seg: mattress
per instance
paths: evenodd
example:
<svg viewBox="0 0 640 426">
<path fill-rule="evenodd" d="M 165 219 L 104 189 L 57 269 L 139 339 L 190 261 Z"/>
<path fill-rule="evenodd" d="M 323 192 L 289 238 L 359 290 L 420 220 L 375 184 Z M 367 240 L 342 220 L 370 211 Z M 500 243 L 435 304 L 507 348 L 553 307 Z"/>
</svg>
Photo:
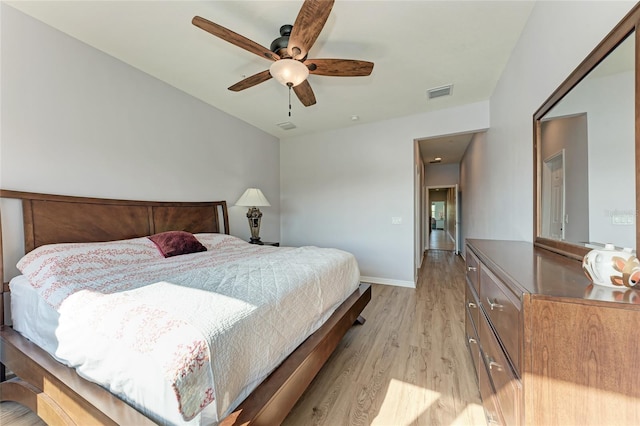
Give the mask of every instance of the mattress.
<svg viewBox="0 0 640 426">
<path fill-rule="evenodd" d="M 116 342 L 105 345 L 101 351 L 108 369 L 99 365 L 104 361 L 86 354 L 76 355 L 83 350 L 81 342 L 92 338 L 91 328 L 67 324 L 81 321 L 74 317 L 84 309 L 82 304 L 65 306 L 74 313 L 65 320 L 60 313 L 65 309 L 56 309 L 44 299 L 24 275 L 10 281 L 13 328 L 62 362 L 76 368 L 80 375 L 103 386 L 159 423 L 196 425 L 213 424 L 231 412 L 284 358 L 321 325 L 358 286 L 359 274 L 353 255 L 338 251 L 330 251 L 332 256 L 347 257 L 348 261 L 327 274 L 313 269 L 296 270 L 295 265 L 298 250 L 311 263 L 323 257 L 328 249 L 306 248 L 292 249 L 246 247 L 253 253 L 248 256 L 229 256 L 214 267 L 191 272 L 184 272 L 168 281 L 161 281 L 122 292 L 128 296 L 149 300 L 151 295 L 164 292 L 157 305 L 169 304 L 178 305 L 178 312 L 190 311 L 190 302 L 186 300 L 185 293 L 201 291 L 202 283 L 210 292 L 199 298 L 212 306 L 214 325 L 187 312 L 183 316 L 191 325 L 198 326 L 209 339 L 215 399 L 192 419 L 187 421 L 180 413 L 175 390 L 140 357 L 127 354 Z M 240 325 L 232 327 L 222 315 L 233 303 L 250 307 L 240 309 L 236 319 Z M 247 322 L 253 311 L 262 309 L 263 298 L 272 306 L 266 315 L 252 323 Z M 279 329 L 287 322 L 294 324 L 301 321 L 305 324 L 296 326 L 298 330 L 284 341 L 282 337 L 290 333 Z M 247 243 L 237 239 L 231 243 L 241 252 Z M 304 275 L 300 285 L 292 284 Z M 224 329 L 222 335 L 216 334 L 219 328 Z"/>
</svg>

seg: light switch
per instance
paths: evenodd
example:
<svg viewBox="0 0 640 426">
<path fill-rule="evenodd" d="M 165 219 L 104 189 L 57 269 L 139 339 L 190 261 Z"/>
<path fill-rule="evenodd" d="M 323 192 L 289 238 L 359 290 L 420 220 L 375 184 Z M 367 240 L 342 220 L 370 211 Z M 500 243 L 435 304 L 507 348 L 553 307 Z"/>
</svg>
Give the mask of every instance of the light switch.
<svg viewBox="0 0 640 426">
<path fill-rule="evenodd" d="M 615 225 L 633 225 L 634 223 L 634 216 L 632 215 L 620 214 L 615 214 L 613 215 L 612 216 L 612 224 Z"/>
<path fill-rule="evenodd" d="M 395 225 L 403 224 L 402 223 L 402 217 L 392 217 L 391 219 L 391 223 Z"/>
</svg>

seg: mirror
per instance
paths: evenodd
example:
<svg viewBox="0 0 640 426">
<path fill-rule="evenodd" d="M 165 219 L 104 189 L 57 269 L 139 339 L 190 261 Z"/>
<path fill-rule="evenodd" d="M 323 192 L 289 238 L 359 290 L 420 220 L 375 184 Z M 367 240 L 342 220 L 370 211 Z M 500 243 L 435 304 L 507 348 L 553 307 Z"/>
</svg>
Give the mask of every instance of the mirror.
<svg viewBox="0 0 640 426">
<path fill-rule="evenodd" d="M 534 140 L 536 157 L 535 180 L 537 187 L 535 202 L 535 244 L 579 259 L 592 248 L 611 243 L 621 248 L 637 249 L 640 236 L 637 225 L 638 211 L 638 172 L 640 160 L 636 123 L 636 53 L 637 47 L 635 27 L 640 15 L 637 5 L 534 115 Z"/>
<path fill-rule="evenodd" d="M 591 243 L 613 243 L 618 246 L 635 248 L 635 223 L 634 216 L 635 204 L 634 107 L 634 38 L 632 34 L 608 56 L 548 112 L 541 119 L 540 129 L 541 203 L 541 237 L 583 244 Z"/>
</svg>

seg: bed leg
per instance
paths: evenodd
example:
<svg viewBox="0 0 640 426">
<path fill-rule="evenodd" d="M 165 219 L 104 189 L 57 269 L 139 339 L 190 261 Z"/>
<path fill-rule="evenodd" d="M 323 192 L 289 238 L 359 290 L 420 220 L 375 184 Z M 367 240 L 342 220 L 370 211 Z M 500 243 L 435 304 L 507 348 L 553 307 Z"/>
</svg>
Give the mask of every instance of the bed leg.
<svg viewBox="0 0 640 426">
<path fill-rule="evenodd" d="M 354 323 L 354 325 L 363 325 L 365 323 L 366 319 L 361 315 L 359 315 L 356 319 Z"/>
</svg>

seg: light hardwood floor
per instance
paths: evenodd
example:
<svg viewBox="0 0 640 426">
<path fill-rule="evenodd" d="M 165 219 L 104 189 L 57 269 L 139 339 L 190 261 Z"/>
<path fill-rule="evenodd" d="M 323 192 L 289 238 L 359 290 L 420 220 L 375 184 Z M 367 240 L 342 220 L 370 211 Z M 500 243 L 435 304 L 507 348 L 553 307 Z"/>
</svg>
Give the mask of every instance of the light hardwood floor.
<svg viewBox="0 0 640 426">
<path fill-rule="evenodd" d="M 452 252 L 431 250 L 424 258 L 417 289 L 373 285 L 373 299 L 362 314 L 368 320 L 362 327 L 353 327 L 285 421 L 287 425 L 486 425 L 471 360 L 464 342 L 464 261 Z"/>
<path fill-rule="evenodd" d="M 420 273 L 417 289 L 378 285 L 373 285 L 373 298 L 363 313 L 367 323 L 352 328 L 284 422 L 285 426 L 312 425 L 386 425 L 390 426 L 411 425 L 486 425 L 473 368 L 464 338 L 464 266 L 461 258 L 448 251 L 431 250 L 425 257 Z M 40 424 L 36 416 L 8 403 L 1 403 L 0 424 L 7 426 Z"/>
<path fill-rule="evenodd" d="M 446 231 L 438 229 L 432 229 L 429 235 L 429 248 L 433 250 L 447 250 L 451 251 L 455 250 L 455 242 L 451 238 Z"/>
</svg>

